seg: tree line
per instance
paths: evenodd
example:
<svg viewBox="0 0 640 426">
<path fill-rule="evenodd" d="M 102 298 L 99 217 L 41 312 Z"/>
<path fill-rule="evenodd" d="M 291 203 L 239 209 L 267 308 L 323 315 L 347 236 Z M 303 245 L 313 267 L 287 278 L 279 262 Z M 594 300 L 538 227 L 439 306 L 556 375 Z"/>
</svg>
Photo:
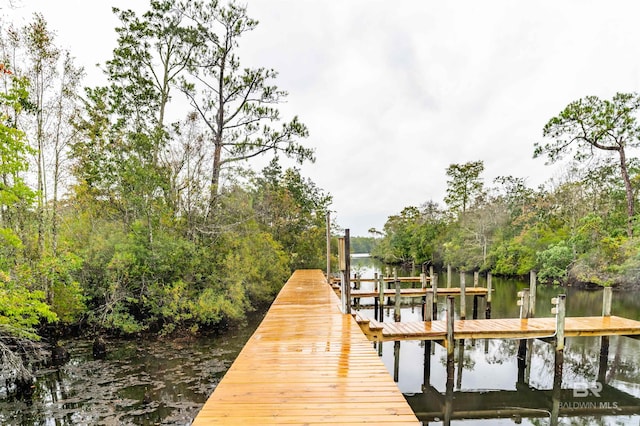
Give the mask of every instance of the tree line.
<svg viewBox="0 0 640 426">
<path fill-rule="evenodd" d="M 562 176 L 536 188 L 527 187 L 525 177 L 499 176 L 488 186 L 483 179 L 484 161 L 476 161 L 450 165 L 446 170 L 447 188 L 443 206 L 431 200 L 420 206 L 407 206 L 398 214 L 389 217 L 382 230 L 369 230 L 377 244 L 371 253 L 387 262 L 421 264 L 427 262 L 442 266 L 449 265 L 464 271 L 491 271 L 496 274 L 518 276 L 536 269 L 540 281 L 559 284 L 633 285 L 640 277 L 640 245 L 637 237 L 640 224 L 635 208 L 640 186 L 640 162 L 633 154 L 640 144 L 640 126 L 637 119 L 640 108 L 640 96 L 636 93 L 618 93 L 610 99 L 588 96 L 571 103 L 555 117 L 551 118 L 542 130 L 543 141 L 533 145 L 533 157 L 546 157 L 548 164 L 567 158 Z"/>
<path fill-rule="evenodd" d="M 141 17 L 130 10 L 112 9 L 119 20 L 116 49 L 103 67 L 106 85 L 83 88 L 84 69 L 76 66 L 71 53 L 56 46 L 55 33 L 39 13 L 24 27 L 0 21 L 3 36 L 0 40 L 0 349 L 4 373 L 22 377 L 28 373 L 15 367 L 28 342 L 45 336 L 54 341 L 64 332 L 75 331 L 92 334 L 185 333 L 221 330 L 230 324 L 242 322 L 248 312 L 271 300 L 294 269 L 323 267 L 325 248 L 325 217 L 332 197 L 302 175 L 298 167 L 282 167 L 280 158 L 314 162 L 313 151 L 300 142 L 309 135 L 306 127 L 296 116 L 285 120 L 277 107 L 288 95 L 274 83 L 278 73 L 273 69 L 242 67 L 239 55 L 240 37 L 258 26 L 242 5 L 203 1 L 154 0 Z M 261 171 L 253 171 L 251 160 L 268 153 L 272 159 Z"/>
</svg>

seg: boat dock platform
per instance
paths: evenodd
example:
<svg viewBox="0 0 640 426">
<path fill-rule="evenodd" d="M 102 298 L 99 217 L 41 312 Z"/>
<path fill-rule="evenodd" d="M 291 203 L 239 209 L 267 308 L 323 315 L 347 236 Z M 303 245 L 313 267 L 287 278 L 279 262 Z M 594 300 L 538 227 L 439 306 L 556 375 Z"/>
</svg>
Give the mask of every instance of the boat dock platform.
<svg viewBox="0 0 640 426">
<path fill-rule="evenodd" d="M 385 425 L 420 425 L 418 420 L 382 362 L 352 316 L 341 313 L 339 299 L 320 270 L 299 270 L 294 273 L 281 290 L 262 322 L 218 385 L 193 422 L 192 426 L 213 425 L 360 425 L 368 424 Z"/>
</svg>

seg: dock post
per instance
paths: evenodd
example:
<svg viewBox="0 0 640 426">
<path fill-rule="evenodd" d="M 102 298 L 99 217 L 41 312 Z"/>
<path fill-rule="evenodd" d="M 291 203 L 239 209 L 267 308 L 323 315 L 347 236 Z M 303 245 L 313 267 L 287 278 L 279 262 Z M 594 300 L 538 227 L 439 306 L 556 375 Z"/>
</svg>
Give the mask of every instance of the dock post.
<svg viewBox="0 0 640 426">
<path fill-rule="evenodd" d="M 525 373 L 527 356 L 527 339 L 520 339 L 517 356 L 518 372 L 518 383 L 525 383 Z M 529 308 L 530 298 L 529 289 L 524 289 L 518 293 L 519 299 L 517 303 L 520 308 L 520 319 L 525 320 L 529 318 Z"/>
<path fill-rule="evenodd" d="M 423 309 L 423 321 L 428 322 L 432 321 L 434 319 L 433 310 L 433 294 L 428 292 L 425 296 L 425 303 Z"/>
<path fill-rule="evenodd" d="M 609 344 L 609 336 L 601 336 L 601 345 L 599 357 L 598 382 L 604 384 L 606 380 L 606 374 L 608 366 Z M 602 316 L 605 317 L 611 316 L 612 292 L 612 287 L 605 287 L 603 291 L 603 303 Z"/>
<path fill-rule="evenodd" d="M 424 340 L 424 360 L 423 367 L 424 365 L 423 374 L 423 386 L 422 388 L 423 392 L 429 386 L 430 382 L 430 366 L 431 350 L 432 342 L 429 340 Z"/>
<path fill-rule="evenodd" d="M 461 268 L 460 275 L 460 319 L 464 320 L 465 318 L 466 320 L 466 280 L 465 273 Z"/>
<path fill-rule="evenodd" d="M 326 271 L 327 283 L 331 284 L 331 240 L 330 217 L 330 213 L 331 212 L 327 211 L 326 218 Z"/>
<path fill-rule="evenodd" d="M 438 277 L 436 273 L 434 276 L 433 274 L 431 285 L 432 283 L 432 293 L 433 291 L 432 300 L 432 305 L 433 319 L 436 320 L 437 318 L 437 297 L 438 283 L 437 279 Z"/>
<path fill-rule="evenodd" d="M 447 353 L 447 372 L 450 366 L 453 373 L 454 355 L 454 320 L 455 298 L 452 296 L 447 296 L 447 315 L 446 319 L 447 335 L 446 339 Z"/>
<path fill-rule="evenodd" d="M 536 295 L 537 275 L 536 271 L 532 270 L 530 272 L 530 292 L 529 313 L 529 317 L 531 318 L 535 317 Z"/>
<path fill-rule="evenodd" d="M 451 287 L 452 275 L 451 265 L 449 264 L 447 264 L 447 288 L 449 288 Z"/>
<path fill-rule="evenodd" d="M 474 319 L 478 319 L 478 295 L 474 295 L 473 297 L 472 314 L 472 318 Z"/>
<path fill-rule="evenodd" d="M 399 365 L 400 345 L 400 341 L 394 341 L 394 382 L 398 383 L 399 379 Z"/>
<path fill-rule="evenodd" d="M 421 285 L 422 290 L 426 290 L 426 281 L 427 283 L 426 276 L 426 275 L 423 271 L 420 275 Z M 423 322 L 425 319 L 425 313 L 426 295 L 425 295 L 423 296 L 422 297 L 422 316 Z"/>
<path fill-rule="evenodd" d="M 491 317 L 491 312 L 492 290 L 492 276 L 491 272 L 487 272 L 487 298 L 486 309 L 485 318 L 490 319 Z"/>
<path fill-rule="evenodd" d="M 474 271 L 474 287 L 478 287 L 479 283 L 479 273 L 478 271 Z"/>
<path fill-rule="evenodd" d="M 345 314 L 351 314 L 351 301 L 350 270 L 350 230 L 345 228 L 344 243 L 344 254 L 345 270 L 344 274 L 346 281 L 344 289 L 346 296 L 346 307 Z"/>
<path fill-rule="evenodd" d="M 396 322 L 400 322 L 401 320 L 401 287 L 400 282 L 397 278 L 396 274 L 394 274 L 395 293 L 394 320 Z"/>
<path fill-rule="evenodd" d="M 378 316 L 379 308 L 379 301 L 378 297 L 374 297 L 374 318 L 375 320 L 379 320 Z M 374 274 L 374 290 L 378 290 L 378 284 L 379 286 L 378 278 L 378 274 L 376 271 Z"/>
<path fill-rule="evenodd" d="M 379 311 L 379 321 L 382 322 L 384 321 L 384 295 L 385 285 L 383 275 L 382 277 L 382 273 L 379 277 L 378 289 L 379 293 L 379 299 L 378 303 Z"/>
<path fill-rule="evenodd" d="M 553 298 L 551 302 L 555 306 L 552 310 L 552 314 L 556 314 L 556 334 L 555 357 L 554 380 L 554 389 L 556 386 L 560 388 L 562 383 L 563 363 L 563 356 L 565 335 L 564 334 L 566 307 L 566 295 L 561 293 L 557 298 Z"/>
</svg>

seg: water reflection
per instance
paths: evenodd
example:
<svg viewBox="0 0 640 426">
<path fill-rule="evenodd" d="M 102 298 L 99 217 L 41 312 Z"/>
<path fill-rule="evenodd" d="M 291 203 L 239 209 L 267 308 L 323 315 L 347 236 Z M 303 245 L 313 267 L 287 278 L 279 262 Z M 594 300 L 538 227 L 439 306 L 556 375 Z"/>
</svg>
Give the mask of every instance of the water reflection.
<svg viewBox="0 0 640 426">
<path fill-rule="evenodd" d="M 219 337 L 167 341 L 123 340 L 110 342 L 110 350 L 105 360 L 93 360 L 91 340 L 78 340 L 66 343 L 72 359 L 60 367 L 37 371 L 37 380 L 33 401 L 20 401 L 10 398 L 0 399 L 0 425 L 89 425 L 99 424 L 128 425 L 152 425 L 156 424 L 189 425 L 199 410 L 261 320 L 262 314 L 257 314 L 250 319 L 246 327 Z"/>
<path fill-rule="evenodd" d="M 562 381 L 554 380 L 554 346 L 539 340 L 530 340 L 527 344 L 526 361 L 518 364 L 518 340 L 489 339 L 481 341 L 466 341 L 455 349 L 455 369 L 447 371 L 447 351 L 439 344 L 420 341 L 385 342 L 376 346 L 383 361 L 419 418 L 425 424 L 434 425 L 445 424 L 530 425 L 551 424 L 638 425 L 640 421 L 640 361 L 636 354 L 640 353 L 640 341 L 625 337 L 613 336 L 607 339 L 596 337 L 567 338 L 564 353 Z M 602 292 L 538 285 L 535 309 L 537 317 L 550 316 L 551 298 L 561 293 L 567 293 L 567 316 L 596 316 L 602 314 Z M 528 281 L 508 280 L 493 277 L 492 318 L 518 317 L 517 292 L 530 286 Z M 612 314 L 640 320 L 640 295 L 631 293 L 614 293 Z M 421 299 L 403 299 L 402 321 L 420 320 Z M 356 259 L 356 267 L 366 278 L 385 269 L 372 259 Z M 373 301 L 362 299 L 362 311 L 365 316 L 374 317 L 373 309 L 366 306 Z M 384 307 L 384 321 L 393 321 L 393 308 Z M 440 296 L 437 309 L 441 312 L 445 309 L 445 300 Z M 459 286 L 459 277 L 454 273 L 451 278 L 453 287 Z M 608 351 L 601 355 L 601 348 L 608 340 Z M 446 286 L 446 278 L 439 280 L 439 287 Z M 485 277 L 481 277 L 478 285 L 486 285 Z M 467 276 L 467 283 L 472 282 L 472 276 Z"/>
</svg>

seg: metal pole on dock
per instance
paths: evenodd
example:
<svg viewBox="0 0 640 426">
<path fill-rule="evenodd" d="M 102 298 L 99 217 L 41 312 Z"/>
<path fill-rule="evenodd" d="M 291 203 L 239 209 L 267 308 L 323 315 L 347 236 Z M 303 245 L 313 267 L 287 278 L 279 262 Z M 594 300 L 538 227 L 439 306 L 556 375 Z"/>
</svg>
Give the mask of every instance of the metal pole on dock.
<svg viewBox="0 0 640 426">
<path fill-rule="evenodd" d="M 466 278 L 465 273 L 462 269 L 460 272 L 460 319 L 464 320 L 465 318 L 466 320 Z"/>
</svg>

